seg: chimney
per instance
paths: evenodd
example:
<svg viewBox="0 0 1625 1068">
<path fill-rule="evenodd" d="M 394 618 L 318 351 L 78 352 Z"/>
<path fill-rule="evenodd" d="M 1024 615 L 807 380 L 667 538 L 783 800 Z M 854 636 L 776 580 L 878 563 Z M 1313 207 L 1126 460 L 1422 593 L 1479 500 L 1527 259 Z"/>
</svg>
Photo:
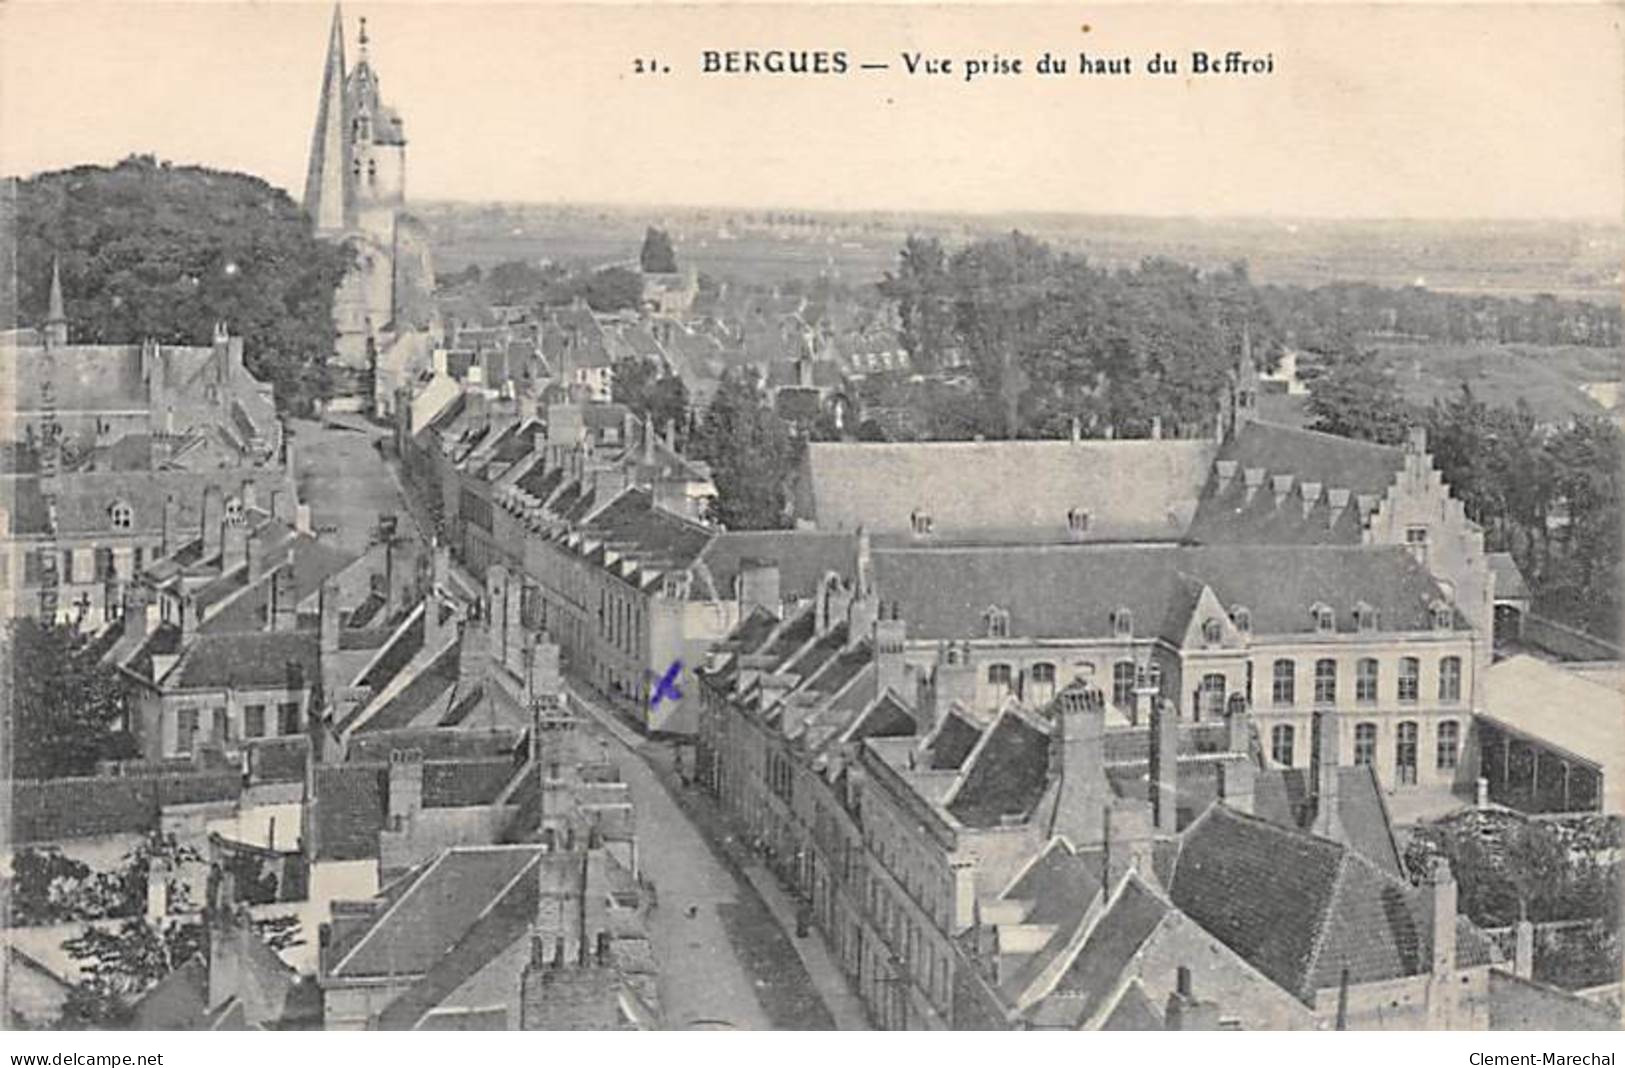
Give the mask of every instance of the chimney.
<svg viewBox="0 0 1625 1068">
<path fill-rule="evenodd" d="M 440 647 L 444 641 L 446 628 L 441 622 L 441 603 L 439 595 L 432 590 L 423 600 L 423 621 L 424 635 L 423 648 L 432 650 Z"/>
<path fill-rule="evenodd" d="M 1081 421 L 1079 417 L 1075 415 L 1071 417 L 1070 426 L 1070 441 L 1075 444 L 1080 443 L 1082 438 L 1081 429 Z"/>
<path fill-rule="evenodd" d="M 1254 814 L 1257 774 L 1257 769 L 1249 754 L 1217 764 L 1219 798 L 1232 810 L 1249 815 Z"/>
<path fill-rule="evenodd" d="M 971 659 L 968 643 L 962 646 L 946 643 L 940 646 L 932 675 L 933 708 L 931 717 L 934 722 L 939 721 L 956 702 L 969 710 L 975 707 L 977 684 L 976 671 Z"/>
<path fill-rule="evenodd" d="M 1457 885 L 1450 868 L 1449 861 L 1443 857 L 1434 857 L 1427 883 L 1431 904 L 1432 928 L 1432 972 L 1435 978 L 1444 978 L 1454 973 L 1456 965 L 1457 908 Z"/>
<path fill-rule="evenodd" d="M 1421 425 L 1408 428 L 1406 451 L 1414 455 L 1421 455 L 1426 453 L 1428 448 L 1428 437 L 1426 427 Z"/>
<path fill-rule="evenodd" d="M 1264 468 L 1244 468 L 1243 473 L 1245 492 L 1245 502 L 1250 503 L 1258 490 L 1263 484 L 1266 472 Z"/>
<path fill-rule="evenodd" d="M 434 589 L 443 591 L 449 589 L 450 557 L 449 545 L 437 539 L 433 547 L 433 569 L 432 573 Z"/>
<path fill-rule="evenodd" d="M 652 416 L 647 416 L 643 422 L 642 433 L 642 463 L 646 466 L 653 466 L 655 462 L 655 449 L 656 429 Z"/>
<path fill-rule="evenodd" d="M 1482 809 L 1488 807 L 1490 803 L 1489 780 L 1485 777 L 1481 776 L 1476 779 L 1475 786 L 1475 807 Z"/>
<path fill-rule="evenodd" d="M 290 548 L 287 560 L 272 573 L 270 624 L 273 630 L 287 632 L 297 629 L 298 609 L 292 553 Z"/>
<path fill-rule="evenodd" d="M 241 506 L 245 513 L 249 510 L 258 508 L 257 487 L 255 481 L 250 478 L 242 482 L 240 489 Z"/>
<path fill-rule="evenodd" d="M 1513 971 L 1516 976 L 1523 979 L 1531 979 L 1533 972 L 1534 940 L 1534 925 L 1524 914 L 1515 926 L 1514 937 Z"/>
<path fill-rule="evenodd" d="M 510 574 L 507 579 L 507 588 L 505 592 L 505 617 L 503 629 L 503 665 L 514 677 L 523 679 L 526 672 L 521 583 L 517 576 Z"/>
<path fill-rule="evenodd" d="M 338 696 L 338 655 L 340 648 L 341 623 L 339 602 L 340 596 L 339 586 L 335 580 L 329 579 L 322 584 L 319 595 L 319 654 L 323 693 L 329 707 L 336 707 Z"/>
<path fill-rule="evenodd" d="M 1111 794 L 1104 769 L 1103 746 L 1105 703 L 1100 691 L 1074 681 L 1057 696 L 1056 732 L 1051 739 L 1051 747 L 1061 750 L 1057 769 L 1061 782 L 1052 832 L 1065 835 L 1077 850 L 1100 846 L 1105 840 L 1104 812 Z"/>
<path fill-rule="evenodd" d="M 1194 994 L 1190 968 L 1181 965 L 1176 972 L 1176 989 L 1169 997 L 1165 1014 L 1165 1028 L 1171 1031 L 1185 1031 L 1218 1030 L 1220 1025 L 1218 1003 L 1208 1000 L 1198 1000 Z"/>
<path fill-rule="evenodd" d="M 1245 697 L 1239 693 L 1234 693 L 1228 699 L 1226 708 L 1227 750 L 1233 753 L 1251 753 L 1252 727 L 1250 716 L 1250 708 Z"/>
<path fill-rule="evenodd" d="M 204 559 L 217 555 L 221 548 L 221 524 L 224 518 L 224 506 L 222 490 L 216 485 L 209 485 L 204 488 L 201 522 L 204 545 Z"/>
<path fill-rule="evenodd" d="M 291 489 L 275 489 L 271 495 L 271 514 L 276 520 L 289 526 L 293 526 L 295 521 L 295 507 L 297 502 Z"/>
<path fill-rule="evenodd" d="M 1235 478 L 1239 468 L 1238 461 L 1222 459 L 1215 462 L 1215 471 L 1217 478 L 1217 491 L 1221 494 L 1226 491 Z"/>
<path fill-rule="evenodd" d="M 490 565 L 486 572 L 485 607 L 484 619 L 488 643 L 487 654 L 491 663 L 502 665 L 506 663 L 507 631 L 509 617 L 507 609 L 508 593 L 507 569 L 500 565 Z"/>
<path fill-rule="evenodd" d="M 1322 486 L 1320 482 L 1304 481 L 1299 484 L 1299 488 L 1302 499 L 1303 519 L 1308 519 L 1321 494 Z"/>
<path fill-rule="evenodd" d="M 246 535 L 245 556 L 250 583 L 257 582 L 263 577 L 265 569 L 265 548 L 263 536 L 256 532 Z"/>
<path fill-rule="evenodd" d="M 304 503 L 298 503 L 294 509 L 294 527 L 297 532 L 303 535 L 312 536 L 314 531 L 310 506 Z"/>
<path fill-rule="evenodd" d="M 179 506 L 173 495 L 166 495 L 162 508 L 162 530 L 160 552 L 161 557 L 168 557 L 180 548 Z"/>
<path fill-rule="evenodd" d="M 222 522 L 221 533 L 221 574 L 228 574 L 247 564 L 247 543 L 248 531 L 245 524 L 227 519 Z"/>
<path fill-rule="evenodd" d="M 398 830 L 402 828 L 402 824 L 410 822 L 423 808 L 424 770 L 423 753 L 420 749 L 392 750 L 389 756 L 388 779 L 388 816 L 392 828 Z"/>
<path fill-rule="evenodd" d="M 906 641 L 906 630 L 897 604 L 881 602 L 878 617 L 874 625 L 874 645 L 877 673 L 877 693 L 884 693 L 888 688 L 906 702 L 911 702 L 912 695 L 906 687 L 907 674 L 904 654 Z"/>
<path fill-rule="evenodd" d="M 126 588 L 124 612 L 132 627 L 139 628 L 143 635 L 150 636 L 157 627 L 160 617 L 158 612 L 148 610 L 155 607 L 151 589 L 143 582 L 137 581 L 132 583 Z"/>
<path fill-rule="evenodd" d="M 526 695 L 533 703 L 542 698 L 557 698 L 564 692 L 560 662 L 560 647 L 549 640 L 532 635 L 527 638 L 528 671 L 526 681 Z"/>
<path fill-rule="evenodd" d="M 1351 493 L 1347 488 L 1332 487 L 1327 489 L 1326 494 L 1329 512 L 1327 522 L 1328 529 L 1333 528 L 1349 504 Z"/>
<path fill-rule="evenodd" d="M 1143 881 L 1150 882 L 1155 879 L 1152 861 L 1153 819 L 1151 806 L 1145 802 L 1118 797 L 1103 805 L 1102 812 L 1104 832 L 1103 899 L 1108 901 L 1125 875 L 1131 870 L 1136 872 Z"/>
<path fill-rule="evenodd" d="M 157 858 L 150 858 L 148 866 L 146 889 L 146 918 L 149 924 L 160 925 L 169 912 L 169 881 L 170 871 L 167 861 Z"/>
<path fill-rule="evenodd" d="M 1280 508 L 1290 494 L 1294 480 L 1292 474 L 1279 474 L 1272 477 L 1272 488 L 1276 507 Z"/>
<path fill-rule="evenodd" d="M 1151 440 L 1160 440 L 1163 435 L 1162 420 L 1160 416 L 1153 416 L 1151 425 L 1150 436 Z"/>
<path fill-rule="evenodd" d="M 1177 832 L 1178 735 L 1177 712 L 1171 701 L 1157 699 L 1150 713 L 1150 757 L 1149 780 L 1153 825 L 1158 834 L 1170 835 Z"/>
<path fill-rule="evenodd" d="M 772 559 L 742 559 L 738 582 L 739 615 L 742 620 L 757 608 L 761 609 L 778 619 L 782 611 L 780 572 L 777 562 Z"/>
<path fill-rule="evenodd" d="M 1315 809 L 1313 833 L 1323 838 L 1341 839 L 1338 803 L 1340 728 L 1335 711 L 1318 708 L 1313 715 L 1311 730 L 1311 758 L 1310 783 Z"/>
</svg>

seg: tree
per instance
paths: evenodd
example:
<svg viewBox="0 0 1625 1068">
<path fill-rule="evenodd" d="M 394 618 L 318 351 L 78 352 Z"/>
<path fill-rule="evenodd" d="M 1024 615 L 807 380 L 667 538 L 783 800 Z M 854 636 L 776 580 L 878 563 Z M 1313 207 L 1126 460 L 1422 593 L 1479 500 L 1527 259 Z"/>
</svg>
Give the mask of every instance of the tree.
<svg viewBox="0 0 1625 1068">
<path fill-rule="evenodd" d="M 672 274 L 678 271 L 674 248 L 668 234 L 662 229 L 649 227 L 646 232 L 640 255 L 641 270 L 645 273 L 657 273 Z"/>
<path fill-rule="evenodd" d="M 7 726 L 12 748 L 12 774 L 19 779 L 47 779 L 92 774 L 98 761 L 136 756 L 134 739 L 121 728 L 127 707 L 124 685 L 116 670 L 99 663 L 87 637 L 71 627 L 21 617 L 10 622 L 11 696 Z"/>
<path fill-rule="evenodd" d="M 250 175 L 159 162 L 148 156 L 131 156 L 114 167 L 86 166 L 38 175 L 17 183 L 15 240 L 19 314 L 23 321 L 38 323 L 45 317 L 53 259 L 60 261 L 67 316 L 75 338 L 87 344 L 133 344 L 149 338 L 165 344 L 206 344 L 215 322 L 223 321 L 244 340 L 248 370 L 275 383 L 279 404 L 299 410 L 326 385 L 327 361 L 334 349 L 333 297 L 355 254 L 349 248 L 316 238 L 309 219 L 286 193 Z"/>
<path fill-rule="evenodd" d="M 491 300 L 498 305 L 513 305 L 526 304 L 539 298 L 547 285 L 553 280 L 549 273 L 528 261 L 510 260 L 496 264 L 486 273 L 485 284 Z"/>
<path fill-rule="evenodd" d="M 643 283 L 640 275 L 623 267 L 611 267 L 594 272 L 585 281 L 582 292 L 588 304 L 594 312 L 607 313 L 639 307 L 642 303 Z"/>
<path fill-rule="evenodd" d="M 1327 357 L 1321 373 L 1309 384 L 1308 410 L 1315 418 L 1310 428 L 1337 435 L 1391 445 L 1404 443 L 1410 421 L 1410 414 L 1393 383 L 1377 364 L 1375 353 L 1351 351 Z"/>
<path fill-rule="evenodd" d="M 624 404 L 640 417 L 652 420 L 659 431 L 672 424 L 680 428 L 686 424 L 689 402 L 687 387 L 679 376 L 662 372 L 661 366 L 653 359 L 633 356 L 616 362 L 612 382 L 612 399 L 617 403 Z"/>
<path fill-rule="evenodd" d="M 928 370 L 939 367 L 953 343 L 953 303 L 952 280 L 947 269 L 947 256 L 939 240 L 910 235 L 899 255 L 899 265 L 896 273 L 888 272 L 878 286 L 882 296 L 895 303 L 901 327 L 902 343 L 916 366 Z"/>
<path fill-rule="evenodd" d="M 737 372 L 723 378 L 697 434 L 696 453 L 710 463 L 718 495 L 711 503 L 708 517 L 730 530 L 779 529 L 788 525 L 786 485 L 797 460 L 797 448 L 784 421 L 764 405 L 753 381 Z"/>
</svg>

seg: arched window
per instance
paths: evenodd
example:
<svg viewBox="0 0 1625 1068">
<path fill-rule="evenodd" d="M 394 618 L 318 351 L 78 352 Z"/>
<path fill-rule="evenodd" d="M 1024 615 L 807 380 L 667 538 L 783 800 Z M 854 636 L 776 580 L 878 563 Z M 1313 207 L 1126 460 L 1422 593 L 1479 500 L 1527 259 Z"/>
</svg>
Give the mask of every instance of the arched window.
<svg viewBox="0 0 1625 1068">
<path fill-rule="evenodd" d="M 1030 670 L 1032 679 L 1035 684 L 1046 684 L 1053 685 L 1055 681 L 1055 665 L 1047 662 L 1033 664 Z"/>
<path fill-rule="evenodd" d="M 1453 720 L 1440 721 L 1437 728 L 1436 765 L 1439 770 L 1456 769 L 1459 759 L 1460 737 L 1460 724 Z"/>
<path fill-rule="evenodd" d="M 1204 643 L 1211 646 L 1220 644 L 1223 636 L 1222 624 L 1216 619 L 1207 619 L 1202 625 L 1202 634 Z"/>
<path fill-rule="evenodd" d="M 986 637 L 1000 639 L 1009 637 L 1009 613 L 1005 610 L 995 606 L 987 609 L 983 614 Z"/>
<path fill-rule="evenodd" d="M 1280 724 L 1273 727 L 1271 733 L 1271 758 L 1277 766 L 1289 768 L 1293 766 L 1295 734 L 1294 727 L 1289 724 Z"/>
<path fill-rule="evenodd" d="M 133 526 L 133 508 L 126 501 L 116 501 L 109 509 L 110 524 L 112 529 L 121 531 L 130 530 Z"/>
<path fill-rule="evenodd" d="M 1418 700 L 1420 671 L 1418 658 L 1412 657 L 1405 657 L 1400 660 L 1397 685 L 1397 697 L 1399 701 L 1413 703 Z"/>
<path fill-rule="evenodd" d="M 1419 735 L 1418 724 L 1413 721 L 1403 721 L 1397 724 L 1395 758 L 1396 780 L 1403 785 L 1413 785 L 1417 780 L 1418 739 Z"/>
<path fill-rule="evenodd" d="M 1271 693 L 1272 703 L 1276 705 L 1292 705 L 1295 701 L 1295 662 L 1290 659 L 1276 659 L 1273 664 Z"/>
<path fill-rule="evenodd" d="M 1355 725 L 1354 740 L 1354 765 L 1367 766 L 1375 764 L 1377 737 L 1377 728 L 1375 723 L 1363 722 Z"/>
<path fill-rule="evenodd" d="M 1337 684 L 1337 664 L 1335 659 L 1323 658 L 1316 660 L 1314 688 L 1314 700 L 1316 704 L 1326 705 L 1335 704 Z"/>
<path fill-rule="evenodd" d="M 1224 713 L 1227 683 L 1224 675 L 1220 673 L 1208 673 L 1203 676 L 1200 686 L 1200 715 L 1204 718 L 1217 718 Z"/>
<path fill-rule="evenodd" d="M 1459 656 L 1447 656 L 1440 660 L 1439 670 L 1438 699 L 1442 702 L 1455 702 L 1461 699 L 1461 674 L 1462 662 Z"/>
<path fill-rule="evenodd" d="M 1134 704 L 1134 689 L 1136 678 L 1136 668 L 1134 662 L 1129 660 L 1120 660 L 1113 664 L 1113 701 L 1118 707 L 1129 708 Z"/>
<path fill-rule="evenodd" d="M 1363 703 L 1373 703 L 1377 701 L 1379 675 L 1377 659 L 1371 658 L 1361 658 L 1357 664 L 1356 687 L 1356 701 Z"/>
</svg>

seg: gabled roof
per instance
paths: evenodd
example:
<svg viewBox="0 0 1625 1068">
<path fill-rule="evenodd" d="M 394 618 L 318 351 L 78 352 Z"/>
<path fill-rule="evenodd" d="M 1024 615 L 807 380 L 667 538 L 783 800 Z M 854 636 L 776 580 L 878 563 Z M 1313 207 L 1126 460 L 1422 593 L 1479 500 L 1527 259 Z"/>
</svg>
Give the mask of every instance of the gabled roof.
<svg viewBox="0 0 1625 1068">
<path fill-rule="evenodd" d="M 1012 540 L 1068 537 L 1068 510 L 1089 511 L 1088 539 L 1176 540 L 1184 536 L 1217 446 L 1209 441 L 1029 441 L 893 443 L 809 443 L 795 485 L 796 513 L 825 530 L 854 530 L 861 525 L 873 533 L 911 533 L 914 512 L 929 514 L 936 534 L 946 539 L 1000 531 Z"/>
<path fill-rule="evenodd" d="M 1046 1001 L 1054 1007 L 1062 1004 L 1074 1015 L 1070 1023 L 1075 1026 L 1087 1021 L 1107 1006 L 1131 960 L 1172 908 L 1166 901 L 1146 888 L 1135 875 L 1126 879 L 1105 911 L 1094 924 L 1084 942 L 1059 978 Z"/>
<path fill-rule="evenodd" d="M 1373 768 L 1369 766 L 1338 767 L 1338 820 L 1344 842 L 1384 872 L 1398 879 L 1405 876 L 1387 812 Z M 1253 814 L 1281 826 L 1308 831 L 1314 822 L 1314 804 L 1309 795 L 1309 771 L 1301 768 L 1271 768 L 1258 771 L 1255 783 Z"/>
<path fill-rule="evenodd" d="M 165 680 L 166 688 L 181 690 L 227 688 L 244 690 L 310 687 L 320 678 L 319 645 L 317 633 L 310 631 L 264 631 L 200 635 Z"/>
<path fill-rule="evenodd" d="M 719 592 L 725 597 L 734 596 L 738 576 L 748 561 L 770 561 L 778 567 L 781 597 L 812 597 L 827 574 L 849 578 L 855 573 L 857 561 L 857 540 L 854 534 L 805 531 L 718 532 L 699 557 L 709 568 Z"/>
<path fill-rule="evenodd" d="M 982 828 L 999 826 L 1007 816 L 1025 818 L 1031 814 L 1048 784 L 1049 731 L 1013 709 L 1008 708 L 1001 712 L 963 768 L 958 784 L 945 803 L 947 810 L 965 826 Z"/>
</svg>

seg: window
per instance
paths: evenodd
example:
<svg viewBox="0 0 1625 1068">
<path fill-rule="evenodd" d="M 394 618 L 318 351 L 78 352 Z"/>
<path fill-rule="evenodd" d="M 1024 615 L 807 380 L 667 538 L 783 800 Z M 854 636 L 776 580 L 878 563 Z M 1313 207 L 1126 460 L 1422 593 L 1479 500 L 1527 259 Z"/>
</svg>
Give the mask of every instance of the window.
<svg viewBox="0 0 1625 1068">
<path fill-rule="evenodd" d="M 1335 628 L 1335 614 L 1329 606 L 1317 603 L 1311 609 L 1317 632 L 1332 632 Z"/>
<path fill-rule="evenodd" d="M 1048 684 L 1053 685 L 1055 681 L 1055 665 L 1047 662 L 1042 662 L 1032 665 L 1031 670 L 1031 676 L 1035 684 Z"/>
<path fill-rule="evenodd" d="M 294 734 L 300 732 L 299 702 L 283 702 L 278 704 L 278 733 L 284 735 Z"/>
<path fill-rule="evenodd" d="M 217 742 L 231 741 L 230 721 L 226 707 L 216 707 L 212 713 L 212 739 Z"/>
<path fill-rule="evenodd" d="M 1357 664 L 1356 687 L 1356 701 L 1363 703 L 1372 703 L 1377 702 L 1379 673 L 1377 660 L 1373 658 L 1361 658 Z"/>
<path fill-rule="evenodd" d="M 1461 697 L 1461 658 L 1456 656 L 1448 656 L 1440 659 L 1439 670 L 1438 699 L 1442 702 L 1458 702 Z"/>
<path fill-rule="evenodd" d="M 1294 726 L 1287 724 L 1281 724 L 1272 728 L 1271 735 L 1271 756 L 1275 764 L 1281 767 L 1292 767 L 1294 759 Z"/>
<path fill-rule="evenodd" d="M 1088 510 L 1075 508 L 1068 511 L 1067 515 L 1068 527 L 1071 532 L 1080 534 L 1087 532 L 1090 520 L 1090 514 Z"/>
<path fill-rule="evenodd" d="M 1366 722 L 1356 724 L 1354 739 L 1354 764 L 1360 766 L 1367 766 L 1375 764 L 1377 736 L 1377 726 L 1373 723 Z"/>
<path fill-rule="evenodd" d="M 111 529 L 123 531 L 131 529 L 133 525 L 133 509 L 128 503 L 121 501 L 114 503 L 109 510 Z"/>
<path fill-rule="evenodd" d="M 1203 642 L 1208 645 L 1217 645 L 1221 643 L 1223 634 L 1221 623 L 1215 619 L 1208 619 L 1202 625 Z"/>
<path fill-rule="evenodd" d="M 1133 633 L 1133 621 L 1131 611 L 1125 608 L 1119 608 L 1112 615 L 1112 623 L 1114 635 L 1118 637 L 1131 637 Z"/>
<path fill-rule="evenodd" d="M 1289 659 L 1278 659 L 1273 663 L 1272 676 L 1272 703 L 1278 705 L 1292 705 L 1295 701 L 1295 662 Z"/>
<path fill-rule="evenodd" d="M 1454 624 L 1454 611 L 1450 604 L 1441 601 L 1432 604 L 1432 622 L 1435 630 L 1448 631 L 1452 629 Z"/>
<path fill-rule="evenodd" d="M 1120 707 L 1132 706 L 1134 699 L 1134 689 L 1136 670 L 1133 661 L 1117 661 L 1113 666 L 1113 702 Z"/>
<path fill-rule="evenodd" d="M 1437 768 L 1443 770 L 1457 768 L 1459 758 L 1460 724 L 1450 719 L 1439 723 L 1437 727 L 1437 749 L 1436 762 Z"/>
<path fill-rule="evenodd" d="M 1222 716 L 1224 712 L 1227 683 L 1226 677 L 1219 673 L 1210 673 L 1203 676 L 1200 687 L 1200 716 L 1207 718 L 1217 718 Z"/>
<path fill-rule="evenodd" d="M 225 519 L 235 524 L 243 521 L 243 504 L 240 498 L 233 497 L 226 500 L 224 508 Z"/>
<path fill-rule="evenodd" d="M 176 753 L 183 755 L 189 755 L 193 752 L 198 731 L 199 717 L 198 711 L 194 709 L 180 709 L 177 714 L 177 722 Z"/>
<path fill-rule="evenodd" d="M 244 707 L 244 734 L 246 738 L 259 738 L 265 735 L 265 706 L 261 704 L 251 704 Z"/>
<path fill-rule="evenodd" d="M 1396 736 L 1395 764 L 1397 781 L 1403 785 L 1415 784 L 1417 777 L 1418 725 L 1413 721 L 1403 721 L 1398 724 Z"/>
<path fill-rule="evenodd" d="M 1413 546 L 1425 546 L 1429 540 L 1429 532 L 1426 526 L 1413 526 L 1406 529 L 1406 544 Z"/>
<path fill-rule="evenodd" d="M 1401 658 L 1399 669 L 1397 695 L 1399 700 L 1403 702 L 1417 702 L 1419 695 L 1419 659 L 1412 657 Z"/>
<path fill-rule="evenodd" d="M 1236 606 L 1231 609 L 1230 614 L 1231 621 L 1238 630 L 1245 634 L 1251 632 L 1251 610 L 1243 606 Z"/>
<path fill-rule="evenodd" d="M 1337 663 L 1333 658 L 1318 659 L 1315 666 L 1314 698 L 1315 704 L 1335 704 L 1337 684 Z"/>
<path fill-rule="evenodd" d="M 998 687 L 1009 687 L 1013 673 L 1009 664 L 991 664 L 987 671 L 987 677 L 989 684 Z"/>
<path fill-rule="evenodd" d="M 93 558 L 95 580 L 104 582 L 114 577 L 113 549 L 109 547 L 102 547 L 94 550 Z"/>
<path fill-rule="evenodd" d="M 1377 629 L 1378 620 L 1376 609 L 1362 601 L 1355 606 L 1354 612 L 1357 629 L 1363 632 L 1369 632 Z"/>
<path fill-rule="evenodd" d="M 915 535 L 928 535 L 932 533 L 933 527 L 932 517 L 927 513 L 916 511 L 911 514 L 911 525 Z"/>
<path fill-rule="evenodd" d="M 997 607 L 990 607 L 984 614 L 986 636 L 990 638 L 1006 638 L 1009 634 L 1009 612 Z"/>
</svg>

